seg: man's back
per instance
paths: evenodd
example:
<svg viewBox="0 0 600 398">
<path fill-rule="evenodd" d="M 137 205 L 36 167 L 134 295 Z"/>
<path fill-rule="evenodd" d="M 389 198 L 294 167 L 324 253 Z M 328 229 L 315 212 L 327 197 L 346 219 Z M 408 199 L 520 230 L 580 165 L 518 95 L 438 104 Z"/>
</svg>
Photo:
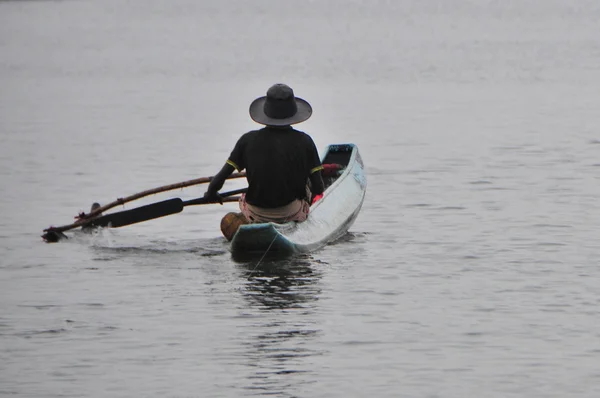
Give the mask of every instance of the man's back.
<svg viewBox="0 0 600 398">
<path fill-rule="evenodd" d="M 229 158 L 228 163 L 240 170 L 246 169 L 249 186 L 246 201 L 253 205 L 266 208 L 273 208 L 283 206 L 297 199 L 306 199 L 306 185 L 311 172 L 317 169 L 321 165 L 317 150 L 311 137 L 304 133 L 290 127 L 284 128 L 265 127 L 265 128 L 246 133 L 240 138 Z"/>
</svg>

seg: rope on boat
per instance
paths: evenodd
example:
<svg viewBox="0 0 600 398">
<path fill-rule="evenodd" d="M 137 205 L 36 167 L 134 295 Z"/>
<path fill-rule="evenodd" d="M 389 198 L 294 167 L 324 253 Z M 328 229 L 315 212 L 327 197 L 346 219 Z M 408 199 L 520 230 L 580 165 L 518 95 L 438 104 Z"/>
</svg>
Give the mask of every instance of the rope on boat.
<svg viewBox="0 0 600 398">
<path fill-rule="evenodd" d="M 259 260 L 256 265 L 250 272 L 248 278 L 249 281 L 250 279 L 252 274 L 265 257 L 275 241 L 279 235 L 275 234 L 274 239 L 273 239 L 268 247 L 265 252 Z"/>
</svg>

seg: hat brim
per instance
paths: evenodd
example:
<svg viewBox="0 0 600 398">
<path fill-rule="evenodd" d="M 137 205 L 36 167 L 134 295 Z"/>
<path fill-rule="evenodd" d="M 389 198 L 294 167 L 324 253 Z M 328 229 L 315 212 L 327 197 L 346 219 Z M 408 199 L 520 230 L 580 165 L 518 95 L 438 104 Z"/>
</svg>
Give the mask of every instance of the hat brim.
<svg viewBox="0 0 600 398">
<path fill-rule="evenodd" d="M 264 113 L 264 105 L 266 101 L 266 96 L 255 99 L 250 105 L 249 112 L 252 119 L 257 123 L 269 126 L 283 126 L 295 124 L 303 122 L 310 118 L 312 114 L 312 108 L 309 103 L 301 98 L 295 97 L 297 108 L 297 112 L 292 117 L 281 119 L 271 118 Z"/>
</svg>

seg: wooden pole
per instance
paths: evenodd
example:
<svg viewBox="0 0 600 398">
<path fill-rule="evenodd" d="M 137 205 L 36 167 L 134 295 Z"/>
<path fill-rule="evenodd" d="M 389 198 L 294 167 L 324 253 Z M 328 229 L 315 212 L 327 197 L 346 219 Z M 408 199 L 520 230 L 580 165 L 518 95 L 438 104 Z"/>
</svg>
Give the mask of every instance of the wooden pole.
<svg viewBox="0 0 600 398">
<path fill-rule="evenodd" d="M 43 230 L 44 234 L 42 236 L 46 241 L 51 242 L 55 242 L 59 240 L 61 236 L 56 236 L 62 234 L 62 232 L 82 226 L 82 227 L 92 223 L 97 219 L 101 218 L 104 216 L 95 215 L 84 219 L 80 219 L 75 222 L 71 224 L 55 227 L 52 226 L 48 228 Z M 238 202 L 241 196 L 228 196 L 228 197 L 222 197 L 223 203 Z M 206 203 L 196 203 L 199 204 L 209 204 L 211 203 L 216 204 L 216 202 L 208 202 Z M 186 204 L 184 201 L 184 205 L 190 205 L 190 203 Z"/>
<path fill-rule="evenodd" d="M 199 184 L 208 183 L 213 179 L 213 176 L 209 177 L 204 177 L 195 179 L 172 184 L 159 187 L 143 191 L 139 193 L 128 196 L 124 198 L 118 198 L 114 201 L 87 213 L 81 213 L 74 218 L 83 221 L 93 217 L 103 212 L 123 204 L 151 195 L 171 190 L 184 188 L 190 186 Z M 240 173 L 233 173 L 226 179 L 232 179 L 244 177 L 247 175 L 244 171 Z M 74 227 L 80 225 L 75 222 Z"/>
</svg>

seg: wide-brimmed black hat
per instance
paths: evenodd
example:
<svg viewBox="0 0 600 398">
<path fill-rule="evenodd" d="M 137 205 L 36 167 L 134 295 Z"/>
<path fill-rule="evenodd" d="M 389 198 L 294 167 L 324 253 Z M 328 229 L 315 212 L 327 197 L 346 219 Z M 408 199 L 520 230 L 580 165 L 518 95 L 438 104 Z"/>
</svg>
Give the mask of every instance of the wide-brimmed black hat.
<svg viewBox="0 0 600 398">
<path fill-rule="evenodd" d="M 305 121 L 311 117 L 312 113 L 312 107 L 308 102 L 300 98 L 294 96 L 292 88 L 284 84 L 275 84 L 268 89 L 266 96 L 258 98 L 251 103 L 249 110 L 251 118 L 258 123 L 270 126 L 285 126 L 299 123 Z"/>
</svg>

